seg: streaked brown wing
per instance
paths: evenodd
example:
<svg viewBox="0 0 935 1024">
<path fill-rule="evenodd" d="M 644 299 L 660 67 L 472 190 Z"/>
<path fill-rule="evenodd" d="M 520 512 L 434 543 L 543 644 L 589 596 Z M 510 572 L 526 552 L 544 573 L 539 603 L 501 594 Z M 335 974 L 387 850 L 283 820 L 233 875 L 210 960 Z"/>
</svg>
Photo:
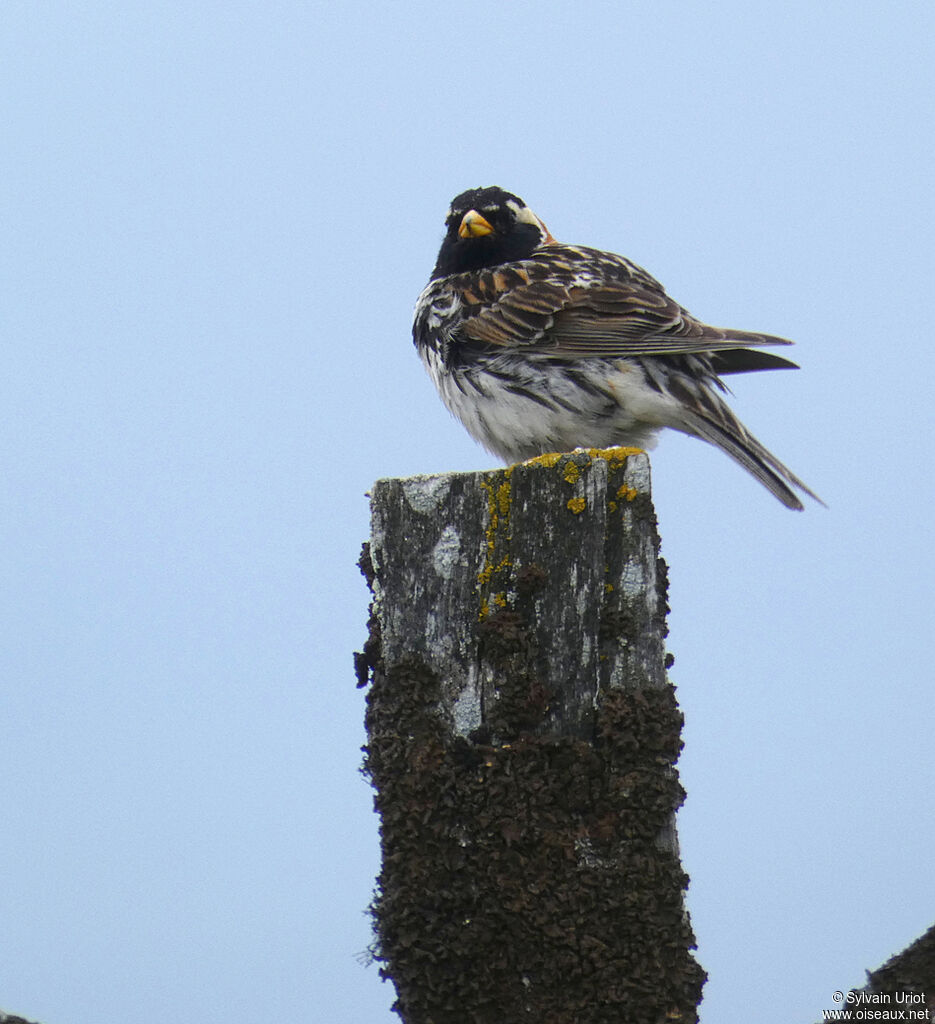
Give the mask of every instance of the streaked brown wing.
<svg viewBox="0 0 935 1024">
<path fill-rule="evenodd" d="M 506 270 L 490 270 L 474 278 L 463 294 L 465 316 L 459 328 L 465 338 L 486 344 L 547 352 L 560 357 L 632 357 L 706 352 L 721 353 L 719 371 L 726 373 L 796 365 L 767 353 L 747 359 L 733 354 L 740 348 L 793 344 L 784 338 L 713 327 L 700 322 L 670 298 L 660 284 L 634 264 L 613 254 L 577 247 L 556 245 L 543 248 L 531 258 L 511 268 L 508 288 L 500 288 L 506 281 Z"/>
<path fill-rule="evenodd" d="M 569 301 L 568 290 L 560 284 L 543 280 L 517 286 L 501 294 L 466 317 L 461 325 L 461 331 L 470 339 L 495 345 L 543 348 L 552 348 L 548 333 L 555 323 L 555 316 Z"/>
</svg>

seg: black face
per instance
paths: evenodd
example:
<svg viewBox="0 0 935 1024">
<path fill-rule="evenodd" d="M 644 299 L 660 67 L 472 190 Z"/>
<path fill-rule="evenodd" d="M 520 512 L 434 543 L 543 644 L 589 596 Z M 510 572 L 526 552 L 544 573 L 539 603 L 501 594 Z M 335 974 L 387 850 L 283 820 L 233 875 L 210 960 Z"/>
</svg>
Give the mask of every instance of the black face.
<svg viewBox="0 0 935 1024">
<path fill-rule="evenodd" d="M 446 222 L 446 232 L 432 277 L 436 278 L 483 268 L 528 257 L 544 240 L 543 230 L 535 222 L 517 219 L 517 213 L 526 209 L 525 204 L 520 198 L 495 186 L 465 191 L 453 200 Z M 486 235 L 461 237 L 459 231 L 465 214 L 472 210 L 481 215 L 493 230 Z"/>
</svg>

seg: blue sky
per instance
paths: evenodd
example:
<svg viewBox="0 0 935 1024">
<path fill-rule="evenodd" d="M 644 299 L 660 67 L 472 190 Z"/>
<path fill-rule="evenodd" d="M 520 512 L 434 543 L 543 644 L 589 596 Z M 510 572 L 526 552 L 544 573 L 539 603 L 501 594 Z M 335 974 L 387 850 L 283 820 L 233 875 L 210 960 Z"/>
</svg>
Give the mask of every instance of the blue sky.
<svg viewBox="0 0 935 1024">
<path fill-rule="evenodd" d="M 365 492 L 376 478 L 493 465 L 441 406 L 410 345 L 411 307 L 433 264 L 448 200 L 464 188 L 497 183 L 524 197 L 560 239 L 616 250 L 648 268 L 685 307 L 709 322 L 793 337 L 801 372 L 734 378 L 735 410 L 753 431 L 829 503 L 793 515 L 720 454 L 689 438 L 667 435 L 652 455 L 654 492 L 670 579 L 672 673 L 686 717 L 680 833 L 699 958 L 709 973 L 703 1021 L 811 1022 L 843 990 L 924 931 L 935 917 L 932 721 L 932 387 L 925 329 L 933 278 L 933 9 L 930 4 L 566 3 L 514 4 L 37 4 L 7 0 L 0 29 L 0 345 L 0 615 L 0 794 L 5 840 L 0 846 L 0 1007 L 49 1024 L 149 1024 L 176 1010 L 207 1023 L 269 1019 L 391 1022 L 392 990 L 357 959 L 371 940 L 365 909 L 378 867 L 376 823 L 359 767 L 364 697 L 355 687 L 350 653 L 364 641 L 367 595 L 354 564 L 369 525 Z"/>
</svg>

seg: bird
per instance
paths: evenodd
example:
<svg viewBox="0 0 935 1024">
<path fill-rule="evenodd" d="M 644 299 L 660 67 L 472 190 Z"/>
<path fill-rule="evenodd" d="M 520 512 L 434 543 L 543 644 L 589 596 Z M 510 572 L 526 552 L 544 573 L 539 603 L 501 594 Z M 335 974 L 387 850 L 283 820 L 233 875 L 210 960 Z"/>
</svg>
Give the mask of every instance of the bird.
<svg viewBox="0 0 935 1024">
<path fill-rule="evenodd" d="M 731 411 L 723 396 L 730 393 L 721 376 L 762 370 L 797 368 L 797 364 L 765 349 L 793 344 L 783 337 L 708 326 L 668 296 L 662 285 L 637 264 L 618 254 L 584 246 L 559 243 L 520 197 L 497 186 L 465 190 L 453 199 L 445 219 L 445 233 L 430 280 L 416 301 L 412 340 L 446 407 L 487 450 L 508 463 L 524 462 L 543 454 L 585 448 L 652 447 L 660 430 L 669 427 L 713 444 L 746 469 L 787 508 L 802 510 L 801 493 L 823 504 L 819 497 L 756 439 Z"/>
</svg>

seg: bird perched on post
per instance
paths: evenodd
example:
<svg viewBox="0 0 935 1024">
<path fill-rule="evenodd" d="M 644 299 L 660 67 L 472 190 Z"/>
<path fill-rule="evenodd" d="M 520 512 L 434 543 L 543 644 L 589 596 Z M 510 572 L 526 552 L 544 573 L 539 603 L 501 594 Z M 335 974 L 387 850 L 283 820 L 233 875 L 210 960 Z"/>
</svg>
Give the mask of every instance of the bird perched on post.
<svg viewBox="0 0 935 1024">
<path fill-rule="evenodd" d="M 432 275 L 416 304 L 413 331 L 415 345 L 446 406 L 483 446 L 509 463 L 580 447 L 651 446 L 658 431 L 667 426 L 708 441 L 735 459 L 789 508 L 802 509 L 797 490 L 820 502 L 818 496 L 755 439 L 726 406 L 722 375 L 767 369 L 796 368 L 796 364 L 763 348 L 792 344 L 784 338 L 705 325 L 672 300 L 654 277 L 624 257 L 587 247 L 558 243 L 521 198 L 496 186 L 465 191 L 453 200 L 445 221 L 446 231 Z"/>
</svg>

